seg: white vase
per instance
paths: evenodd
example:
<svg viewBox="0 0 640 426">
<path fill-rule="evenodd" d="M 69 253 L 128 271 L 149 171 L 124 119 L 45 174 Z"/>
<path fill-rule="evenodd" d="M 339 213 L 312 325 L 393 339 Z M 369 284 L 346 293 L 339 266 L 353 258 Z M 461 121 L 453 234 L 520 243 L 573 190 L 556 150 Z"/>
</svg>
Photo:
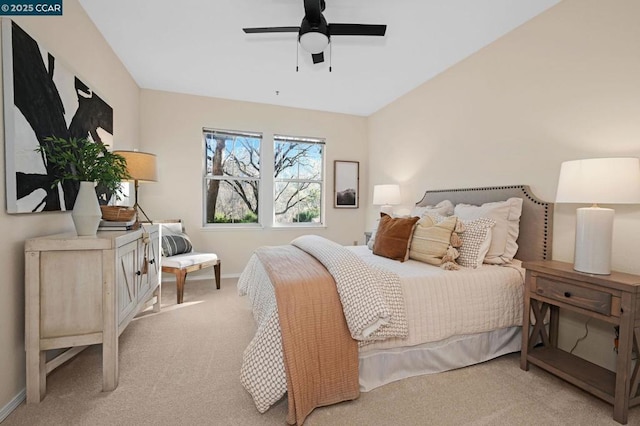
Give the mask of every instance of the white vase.
<svg viewBox="0 0 640 426">
<path fill-rule="evenodd" d="M 72 216 L 76 230 L 77 236 L 95 236 L 101 220 L 102 215 L 95 190 L 95 183 L 84 181 L 80 183 L 80 188 L 72 212 Z"/>
</svg>

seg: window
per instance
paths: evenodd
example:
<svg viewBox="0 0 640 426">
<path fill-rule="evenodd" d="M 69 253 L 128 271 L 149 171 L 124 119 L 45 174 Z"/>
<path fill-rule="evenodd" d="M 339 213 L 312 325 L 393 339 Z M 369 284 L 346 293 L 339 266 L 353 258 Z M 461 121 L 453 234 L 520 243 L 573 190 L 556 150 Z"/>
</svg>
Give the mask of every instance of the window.
<svg viewBox="0 0 640 426">
<path fill-rule="evenodd" d="M 274 140 L 274 216 L 276 224 L 322 223 L 324 152 L 324 141 L 317 139 L 299 138 L 275 135 Z"/>
<path fill-rule="evenodd" d="M 232 224 L 253 225 L 261 223 L 267 226 L 285 226 L 318 225 L 323 224 L 324 182 L 324 140 L 274 135 L 273 144 L 262 144 L 262 135 L 257 133 L 204 129 L 205 153 L 204 192 L 204 225 Z M 273 176 L 273 181 L 263 181 L 261 176 Z M 266 217 L 271 217 L 272 224 L 264 223 Z M 261 158 L 271 159 L 261 164 Z"/>
<path fill-rule="evenodd" d="M 204 182 L 205 194 L 205 224 L 234 223 L 259 223 L 260 163 L 260 147 L 262 138 L 261 134 L 222 131 L 205 129 L 204 133 L 206 158 Z"/>
</svg>

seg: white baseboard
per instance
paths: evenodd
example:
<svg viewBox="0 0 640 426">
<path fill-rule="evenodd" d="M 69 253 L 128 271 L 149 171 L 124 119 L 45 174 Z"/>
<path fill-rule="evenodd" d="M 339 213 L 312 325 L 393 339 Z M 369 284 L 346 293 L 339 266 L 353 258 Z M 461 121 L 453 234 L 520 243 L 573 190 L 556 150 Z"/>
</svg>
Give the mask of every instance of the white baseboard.
<svg viewBox="0 0 640 426">
<path fill-rule="evenodd" d="M 0 410 L 0 424 L 26 399 L 26 389 L 22 389 L 11 401 Z"/>
</svg>

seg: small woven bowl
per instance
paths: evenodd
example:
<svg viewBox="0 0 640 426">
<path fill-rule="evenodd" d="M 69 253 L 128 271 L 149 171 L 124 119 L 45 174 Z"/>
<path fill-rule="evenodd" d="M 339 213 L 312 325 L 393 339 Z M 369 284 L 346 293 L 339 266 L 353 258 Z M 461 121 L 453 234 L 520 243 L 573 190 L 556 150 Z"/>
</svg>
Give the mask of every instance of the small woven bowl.
<svg viewBox="0 0 640 426">
<path fill-rule="evenodd" d="M 129 221 L 133 219 L 135 215 L 135 210 L 130 208 L 119 206 L 107 206 L 103 205 L 100 206 L 102 213 L 102 219 L 108 221 L 120 221 L 124 222 Z"/>
</svg>

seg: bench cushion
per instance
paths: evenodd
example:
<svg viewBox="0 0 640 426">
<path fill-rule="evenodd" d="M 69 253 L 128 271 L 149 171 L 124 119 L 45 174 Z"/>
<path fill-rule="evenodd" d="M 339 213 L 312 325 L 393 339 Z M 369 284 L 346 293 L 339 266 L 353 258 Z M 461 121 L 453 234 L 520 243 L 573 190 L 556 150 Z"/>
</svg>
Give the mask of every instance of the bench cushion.
<svg viewBox="0 0 640 426">
<path fill-rule="evenodd" d="M 181 268 L 186 268 L 193 265 L 211 261 L 218 261 L 218 256 L 213 253 L 205 253 L 191 252 L 189 253 L 181 254 L 173 256 L 167 257 L 162 257 L 162 266 L 165 267 Z"/>
</svg>

